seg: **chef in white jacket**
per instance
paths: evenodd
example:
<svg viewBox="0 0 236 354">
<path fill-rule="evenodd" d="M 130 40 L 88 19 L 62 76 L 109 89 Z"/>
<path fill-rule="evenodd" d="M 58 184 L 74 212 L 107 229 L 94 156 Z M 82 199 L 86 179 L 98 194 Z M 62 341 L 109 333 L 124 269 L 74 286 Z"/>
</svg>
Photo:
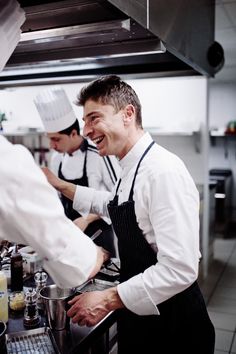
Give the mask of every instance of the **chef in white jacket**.
<svg viewBox="0 0 236 354">
<path fill-rule="evenodd" d="M 111 191 L 115 184 L 120 168 L 117 159 L 113 156 L 101 157 L 98 153 L 96 146 L 89 140 L 84 138 L 80 133 L 80 126 L 64 89 L 58 85 L 51 88 L 45 89 L 39 92 L 35 98 L 34 101 L 39 113 L 46 132 L 50 142 L 50 147 L 55 150 L 50 161 L 50 169 L 61 179 L 77 185 L 93 187 L 98 190 L 104 190 Z M 91 237 L 98 229 L 104 231 L 95 242 L 108 250 L 112 254 L 110 255 L 115 257 L 114 236 L 110 220 L 109 218 L 101 218 L 94 214 L 90 214 L 83 218 L 74 208 L 71 200 L 61 193 L 60 196 L 66 215 L 85 231 L 84 232 Z"/>
<path fill-rule="evenodd" d="M 50 186 L 40 168 L 36 165 L 30 152 L 24 147 L 20 145 L 13 145 L 2 136 L 0 136 L 0 151 L 2 158 L 0 166 L 0 239 L 31 246 L 42 258 L 46 269 L 58 286 L 63 287 L 72 287 L 77 286 L 96 274 L 107 257 L 107 253 L 103 251 L 101 247 L 97 247 L 73 222 L 66 217 L 56 191 Z M 0 72 L 12 53 L 20 38 L 20 28 L 25 18 L 24 13 L 17 2 L 13 0 L 10 4 L 13 8 L 8 12 L 8 16 L 1 18 L 0 29 L 1 54 L 0 67 Z M 0 5 L 0 11 L 9 5 L 3 1 Z"/>
<path fill-rule="evenodd" d="M 24 147 L 20 145 L 14 145 L 7 141 L 4 137 L 0 136 L 0 151 L 3 158 L 0 167 L 0 239 L 5 239 L 9 241 L 32 246 L 42 258 L 44 262 L 44 267 L 49 273 L 55 282 L 62 287 L 68 287 L 75 286 L 85 281 L 97 272 L 102 264 L 104 256 L 102 250 L 93 243 L 90 238 L 83 233 L 74 223 L 65 216 L 62 205 L 54 188 L 50 186 L 40 168 L 36 165 L 30 152 Z"/>
</svg>

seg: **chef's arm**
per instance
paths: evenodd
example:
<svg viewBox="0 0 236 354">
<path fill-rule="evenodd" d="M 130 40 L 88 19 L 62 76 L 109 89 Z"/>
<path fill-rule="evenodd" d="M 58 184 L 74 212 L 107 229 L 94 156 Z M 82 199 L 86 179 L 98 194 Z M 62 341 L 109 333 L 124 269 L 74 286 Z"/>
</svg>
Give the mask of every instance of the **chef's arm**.
<svg viewBox="0 0 236 354">
<path fill-rule="evenodd" d="M 103 264 L 110 259 L 110 253 L 102 247 L 96 246 L 97 248 L 97 261 L 89 276 L 89 278 L 93 278 L 100 270 Z"/>
<path fill-rule="evenodd" d="M 56 176 L 51 170 L 46 167 L 42 167 L 42 170 L 47 178 L 48 182 L 58 191 L 68 198 L 72 200 L 74 199 L 74 197 L 76 189 L 76 185 L 72 183 L 65 181 Z"/>
<path fill-rule="evenodd" d="M 76 189 L 76 185 L 72 183 L 63 180 L 56 176 L 51 170 L 46 167 L 42 167 L 42 170 L 47 178 L 48 182 L 58 191 L 68 198 L 72 200 L 73 200 L 75 195 Z M 84 216 L 78 218 L 74 220 L 75 225 L 77 226 L 83 231 L 93 222 L 101 218 L 100 217 L 100 216 L 96 214 L 86 214 L 88 215 Z"/>
<path fill-rule="evenodd" d="M 111 192 L 105 191 L 97 191 L 93 188 L 83 186 L 79 186 L 69 182 L 63 180 L 57 177 L 51 170 L 46 167 L 41 168 L 45 175 L 49 183 L 57 190 L 65 196 L 73 201 L 73 208 L 80 213 L 83 217 L 88 218 L 89 223 L 98 219 L 101 217 L 109 224 L 111 223 L 109 217 L 107 209 L 107 205 L 112 196 Z M 94 204 L 92 202 L 94 196 Z"/>
<path fill-rule="evenodd" d="M 0 212 L 1 216 L 0 221 L 0 239 L 6 239 L 12 242 L 28 245 L 32 247 L 38 254 L 43 261 L 44 268 L 50 275 L 57 285 L 64 288 L 78 286 L 94 275 L 99 270 L 107 256 L 102 249 L 97 247 L 90 238 L 83 233 L 74 223 L 65 216 L 63 207 L 54 188 L 48 183 L 45 176 L 36 164 L 28 150 L 21 145 L 13 145 L 4 138 L 0 136 L 0 148 L 4 156 L 9 157 L 0 164 Z"/>
<path fill-rule="evenodd" d="M 74 220 L 73 219 L 74 224 L 80 228 L 83 231 L 93 222 L 100 219 L 100 216 L 95 214 L 89 214 L 85 217 L 81 216 Z"/>
</svg>

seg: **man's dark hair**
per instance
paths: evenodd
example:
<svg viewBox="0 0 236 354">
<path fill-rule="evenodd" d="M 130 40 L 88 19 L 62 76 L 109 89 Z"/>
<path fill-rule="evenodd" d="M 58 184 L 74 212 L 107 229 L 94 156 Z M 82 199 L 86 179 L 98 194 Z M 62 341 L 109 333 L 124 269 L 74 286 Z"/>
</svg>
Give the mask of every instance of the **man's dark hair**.
<svg viewBox="0 0 236 354">
<path fill-rule="evenodd" d="M 69 136 L 74 129 L 77 131 L 78 135 L 80 135 L 80 128 L 78 120 L 76 118 L 76 121 L 69 127 L 63 130 L 59 131 L 60 134 L 65 134 Z"/>
<path fill-rule="evenodd" d="M 83 87 L 77 97 L 77 101 L 75 102 L 77 105 L 84 106 L 86 102 L 90 99 L 94 101 L 105 105 L 107 104 L 112 105 L 115 109 L 116 113 L 120 110 L 124 108 L 129 104 L 131 104 L 135 107 L 136 115 L 136 125 L 142 128 L 142 124 L 141 105 L 138 97 L 136 93 L 132 88 L 132 87 L 125 82 L 121 80 L 121 78 L 115 75 L 107 75 L 99 78 L 93 81 L 86 86 Z"/>
</svg>

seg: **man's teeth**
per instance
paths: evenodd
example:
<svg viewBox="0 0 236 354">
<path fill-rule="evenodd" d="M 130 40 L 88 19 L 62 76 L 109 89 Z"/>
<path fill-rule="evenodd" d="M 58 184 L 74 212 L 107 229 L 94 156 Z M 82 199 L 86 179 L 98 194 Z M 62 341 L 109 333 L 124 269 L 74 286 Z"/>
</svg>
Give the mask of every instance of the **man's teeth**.
<svg viewBox="0 0 236 354">
<path fill-rule="evenodd" d="M 93 140 L 95 144 L 97 144 L 103 140 L 103 137 L 99 137 Z"/>
</svg>

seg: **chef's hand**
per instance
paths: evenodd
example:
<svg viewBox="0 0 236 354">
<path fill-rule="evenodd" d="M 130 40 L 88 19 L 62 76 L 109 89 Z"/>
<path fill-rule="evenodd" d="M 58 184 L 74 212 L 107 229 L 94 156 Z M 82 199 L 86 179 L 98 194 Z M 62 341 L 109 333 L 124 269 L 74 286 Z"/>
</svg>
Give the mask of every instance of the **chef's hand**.
<svg viewBox="0 0 236 354">
<path fill-rule="evenodd" d="M 47 179 L 50 184 L 56 189 L 68 198 L 72 200 L 74 199 L 74 195 L 76 190 L 76 185 L 73 185 L 75 184 L 63 180 L 57 177 L 51 170 L 46 167 L 41 167 L 41 168 Z"/>
<path fill-rule="evenodd" d="M 100 217 L 98 215 L 94 214 L 90 214 L 86 217 L 80 217 L 74 220 L 73 221 L 76 226 L 78 226 L 83 232 L 89 225 L 89 224 L 96 220 L 98 220 Z"/>
<path fill-rule="evenodd" d="M 92 271 L 89 276 L 89 279 L 95 277 L 98 272 L 99 272 L 104 263 L 108 261 L 110 258 L 110 253 L 108 251 L 101 247 L 100 246 L 96 246 L 97 248 L 97 258 L 96 263 Z"/>
<path fill-rule="evenodd" d="M 56 176 L 49 168 L 45 167 L 41 167 L 41 168 L 45 175 L 49 183 L 54 187 L 59 190 L 61 182 L 61 179 Z"/>
<path fill-rule="evenodd" d="M 119 296 L 117 291 L 117 287 L 113 287 L 102 291 L 96 291 L 86 292 L 80 295 L 76 296 L 70 301 L 67 303 L 71 306 L 67 313 L 68 316 L 71 317 L 73 323 L 77 323 L 81 326 L 86 326 L 90 327 L 95 325 L 101 321 L 108 313 L 116 309 L 125 307 L 121 300 Z"/>
</svg>

